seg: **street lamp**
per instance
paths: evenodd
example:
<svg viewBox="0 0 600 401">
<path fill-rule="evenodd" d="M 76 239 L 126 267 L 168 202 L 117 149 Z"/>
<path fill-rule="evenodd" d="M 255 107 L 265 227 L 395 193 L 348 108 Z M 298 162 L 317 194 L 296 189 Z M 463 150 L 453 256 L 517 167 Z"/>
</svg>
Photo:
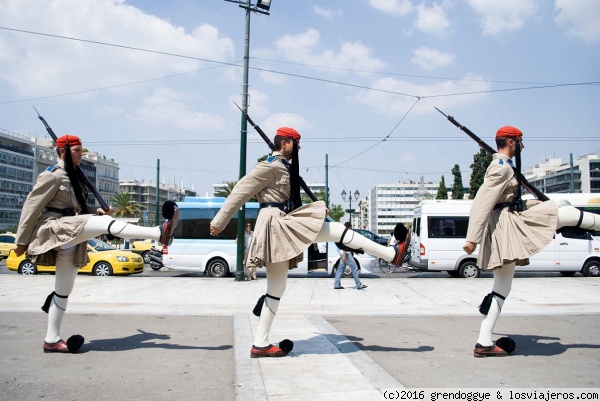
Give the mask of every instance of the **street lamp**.
<svg viewBox="0 0 600 401">
<path fill-rule="evenodd" d="M 268 15 L 271 4 L 271 0 L 257 0 L 257 4 L 253 5 L 250 0 L 226 0 L 224 1 L 235 3 L 246 10 L 245 24 L 245 37 L 242 98 L 241 132 L 240 141 L 240 156 L 239 179 L 243 178 L 246 174 L 246 159 L 247 137 L 247 121 L 245 115 L 248 110 L 248 89 L 249 55 L 250 33 L 250 13 L 255 12 Z M 235 281 L 244 281 L 243 263 L 244 247 L 244 241 L 237 241 L 237 248 L 236 271 Z M 242 207 L 237 214 L 237 238 L 244 238 L 245 220 L 245 206 Z"/>
<path fill-rule="evenodd" d="M 352 201 L 353 196 L 355 201 L 359 199 L 360 194 L 358 190 L 355 191 L 353 195 L 352 194 L 353 193 L 348 194 L 344 189 L 341 194 L 342 197 L 344 201 L 349 201 L 350 205 L 349 204 L 349 209 L 344 210 L 349 213 L 349 222 L 352 223 L 351 218 L 352 220 L 352 213 L 356 210 L 352 209 Z M 348 197 L 348 199 L 345 198 Z"/>
</svg>

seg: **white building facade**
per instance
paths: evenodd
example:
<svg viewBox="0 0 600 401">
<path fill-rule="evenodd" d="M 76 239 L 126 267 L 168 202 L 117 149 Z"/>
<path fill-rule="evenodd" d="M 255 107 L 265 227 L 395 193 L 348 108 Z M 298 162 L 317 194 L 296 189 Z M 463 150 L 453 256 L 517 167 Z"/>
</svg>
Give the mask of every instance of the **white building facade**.
<svg viewBox="0 0 600 401">
<path fill-rule="evenodd" d="M 545 193 L 600 193 L 600 157 L 596 154 L 589 154 L 572 161 L 573 165 L 569 162 L 564 162 L 560 159 L 549 159 L 542 163 L 536 165 L 531 169 L 523 171 L 523 176 L 534 186 Z"/>
</svg>

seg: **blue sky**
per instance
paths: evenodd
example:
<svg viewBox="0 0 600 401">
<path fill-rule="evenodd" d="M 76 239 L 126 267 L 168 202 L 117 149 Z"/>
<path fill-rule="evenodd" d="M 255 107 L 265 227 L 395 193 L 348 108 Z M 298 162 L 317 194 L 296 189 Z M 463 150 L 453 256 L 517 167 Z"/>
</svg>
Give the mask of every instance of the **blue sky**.
<svg viewBox="0 0 600 401">
<path fill-rule="evenodd" d="M 410 180 L 439 181 L 442 174 L 451 185 L 453 165 L 459 163 L 466 186 L 477 145 L 435 111 L 434 105 L 451 115 L 493 146 L 493 136 L 499 126 L 515 125 L 525 133 L 524 168 L 555 156 L 564 160 L 600 151 L 600 84 L 600 2 L 593 0 L 467 0 L 463 1 L 353 0 L 306 1 L 272 0 L 271 15 L 251 14 L 249 93 L 249 115 L 271 136 L 278 126 L 293 126 L 302 133 L 301 173 L 307 182 L 324 180 L 327 154 L 332 202 L 341 203 L 341 190 L 366 192 L 376 184 Z M 239 169 L 240 114 L 232 101 L 241 104 L 245 13 L 237 4 L 221 0 L 121 1 L 97 0 L 0 0 L 0 128 L 42 137 L 46 134 L 31 106 L 35 106 L 58 134 L 71 133 L 81 136 L 85 146 L 121 163 L 121 178 L 155 181 L 157 159 L 161 160 L 161 180 L 193 187 L 203 196 L 215 182 L 237 180 Z M 268 150 L 255 132 L 249 129 L 247 170 Z M 51 35 L 112 44 L 120 47 L 60 38 Z"/>
</svg>

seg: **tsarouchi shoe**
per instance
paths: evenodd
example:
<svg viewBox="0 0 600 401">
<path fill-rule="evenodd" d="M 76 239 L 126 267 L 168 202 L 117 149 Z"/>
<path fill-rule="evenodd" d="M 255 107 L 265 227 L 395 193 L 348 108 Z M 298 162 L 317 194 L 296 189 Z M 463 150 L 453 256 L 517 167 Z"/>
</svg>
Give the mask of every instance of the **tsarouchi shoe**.
<svg viewBox="0 0 600 401">
<path fill-rule="evenodd" d="M 474 357 L 480 358 L 487 357 L 503 357 L 509 355 L 506 351 L 499 347 L 494 343 L 490 346 L 482 346 L 481 344 L 477 343 L 474 349 Z"/>
<path fill-rule="evenodd" d="M 274 357 L 283 357 L 289 354 L 278 347 L 271 345 L 264 347 L 260 347 L 252 346 L 251 351 L 251 358 Z"/>
<path fill-rule="evenodd" d="M 175 229 L 179 222 L 180 214 L 179 210 L 177 206 L 174 207 L 173 216 L 169 220 L 165 221 L 161 227 L 161 234 L 159 242 L 163 245 L 167 245 L 168 246 L 172 244 Z"/>
<path fill-rule="evenodd" d="M 71 351 L 69 350 L 67 345 L 65 341 L 61 340 L 58 341 L 54 343 L 52 343 L 44 342 L 43 347 L 43 352 L 46 353 L 52 353 L 56 352 L 61 353 L 70 353 Z"/>
</svg>

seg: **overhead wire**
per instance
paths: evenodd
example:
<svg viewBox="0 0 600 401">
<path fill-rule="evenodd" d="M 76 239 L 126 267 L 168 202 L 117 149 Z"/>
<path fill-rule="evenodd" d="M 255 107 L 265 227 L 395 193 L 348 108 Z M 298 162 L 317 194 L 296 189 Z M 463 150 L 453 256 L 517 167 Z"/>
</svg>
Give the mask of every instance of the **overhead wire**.
<svg viewBox="0 0 600 401">
<path fill-rule="evenodd" d="M 459 96 L 499 92 L 531 90 L 573 86 L 598 85 L 599 81 L 569 83 L 537 83 L 513 81 L 504 81 L 482 80 L 462 78 L 463 79 L 378 72 L 357 70 L 265 59 L 253 57 L 254 59 L 289 64 L 308 66 L 318 68 L 385 75 L 430 79 L 450 79 L 458 81 L 477 81 L 508 84 L 526 84 L 531 85 L 526 87 L 495 89 L 423 96 L 344 82 L 281 71 L 255 67 L 248 67 L 254 70 L 332 84 L 414 98 L 415 101 L 389 133 L 384 137 L 371 146 L 332 167 L 337 168 L 374 148 L 384 142 L 394 140 L 391 136 L 421 99 L 429 98 Z M 66 96 L 117 88 L 185 75 L 223 66 L 241 67 L 239 62 L 226 62 L 162 51 L 147 49 L 131 46 L 46 33 L 0 26 L 0 29 L 10 31 L 49 37 L 125 49 L 194 60 L 217 64 L 218 66 L 187 72 L 116 85 L 61 94 L 25 99 L 6 101 L 0 101 L 0 104 L 11 103 Z M 196 143 L 210 144 L 224 143 L 217 141 L 205 141 L 201 142 L 193 141 L 181 143 Z M 135 145 L 156 143 L 161 141 L 135 142 Z M 134 143 L 122 142 L 124 146 Z M 401 140 L 411 140 L 406 137 Z M 175 141 L 168 141 L 171 145 Z M 369 141 L 368 138 L 361 141 Z"/>
</svg>

